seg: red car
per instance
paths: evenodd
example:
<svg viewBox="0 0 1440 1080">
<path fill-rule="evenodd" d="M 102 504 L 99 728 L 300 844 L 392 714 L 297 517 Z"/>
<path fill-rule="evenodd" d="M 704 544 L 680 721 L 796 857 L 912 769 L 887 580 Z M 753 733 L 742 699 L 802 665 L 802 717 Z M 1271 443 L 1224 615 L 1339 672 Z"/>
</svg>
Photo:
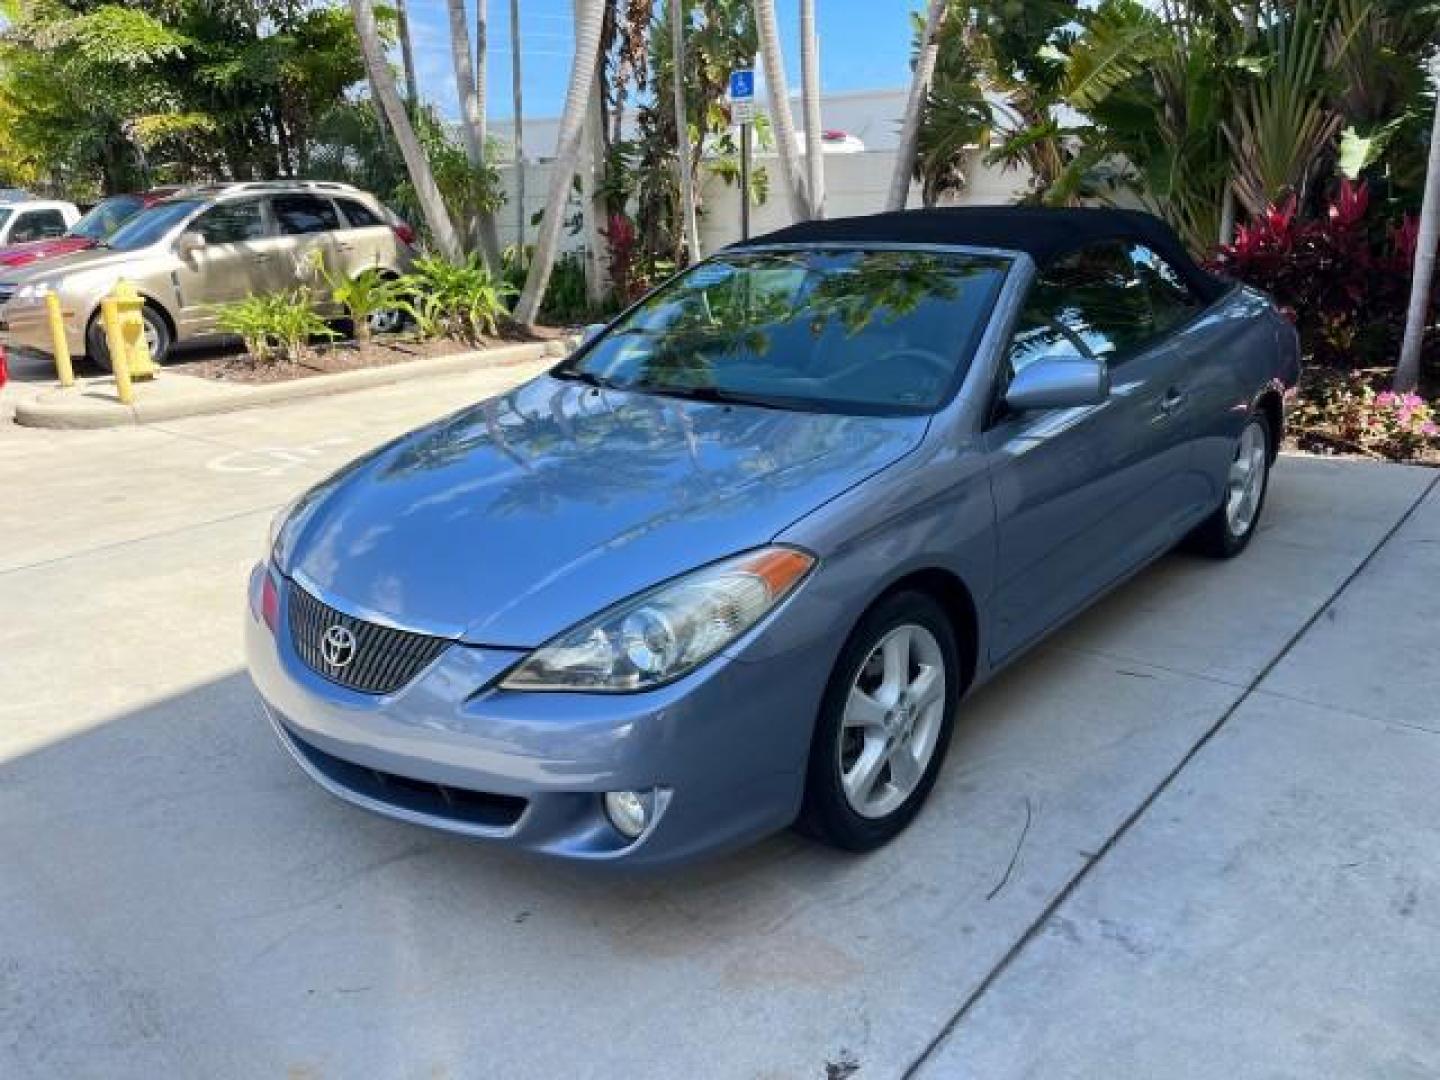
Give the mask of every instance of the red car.
<svg viewBox="0 0 1440 1080">
<path fill-rule="evenodd" d="M 82 216 L 63 236 L 0 247 L 0 267 L 9 268 L 24 266 L 40 260 L 54 258 L 95 247 L 137 212 L 174 193 L 177 188 L 158 188 L 142 194 L 119 194 L 103 199 Z"/>
</svg>

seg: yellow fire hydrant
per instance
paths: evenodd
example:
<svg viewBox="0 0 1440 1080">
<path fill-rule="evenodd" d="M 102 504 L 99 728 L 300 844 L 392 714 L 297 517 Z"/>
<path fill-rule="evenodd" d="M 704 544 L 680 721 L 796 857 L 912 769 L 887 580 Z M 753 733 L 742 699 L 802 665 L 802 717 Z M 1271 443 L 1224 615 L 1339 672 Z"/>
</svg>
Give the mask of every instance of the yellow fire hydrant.
<svg viewBox="0 0 1440 1080">
<path fill-rule="evenodd" d="M 128 404 L 132 396 L 130 384 L 132 380 L 153 378 L 157 369 L 150 355 L 144 331 L 143 301 L 132 285 L 122 279 L 102 301 L 101 308 L 112 367 L 120 400 Z"/>
</svg>

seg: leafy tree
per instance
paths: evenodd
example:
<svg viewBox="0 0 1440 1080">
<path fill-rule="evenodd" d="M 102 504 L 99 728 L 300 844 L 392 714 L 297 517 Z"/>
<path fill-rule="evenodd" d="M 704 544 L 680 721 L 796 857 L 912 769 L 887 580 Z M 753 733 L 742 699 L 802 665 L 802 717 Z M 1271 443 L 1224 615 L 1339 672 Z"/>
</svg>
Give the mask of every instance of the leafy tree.
<svg viewBox="0 0 1440 1080">
<path fill-rule="evenodd" d="M 92 3 L 81 0 L 10 0 L 1 11 L 8 25 L 0 41 L 0 111 L 7 112 L 6 143 L 13 158 L 45 173 L 49 186 L 88 196 L 96 186 L 112 191 L 159 182 L 293 175 L 307 171 L 316 124 L 363 75 L 356 35 L 344 8 L 284 0 L 238 3 L 233 0 L 143 0 L 138 4 Z"/>
</svg>

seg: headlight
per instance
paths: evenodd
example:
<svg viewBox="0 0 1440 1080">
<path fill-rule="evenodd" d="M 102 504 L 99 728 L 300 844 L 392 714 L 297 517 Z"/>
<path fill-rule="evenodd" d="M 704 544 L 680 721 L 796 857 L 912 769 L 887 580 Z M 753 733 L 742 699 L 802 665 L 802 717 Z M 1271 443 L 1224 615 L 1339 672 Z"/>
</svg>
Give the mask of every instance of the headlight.
<svg viewBox="0 0 1440 1080">
<path fill-rule="evenodd" d="M 791 547 L 772 546 L 719 562 L 674 579 L 627 600 L 569 630 L 531 654 L 502 683 L 504 689 L 621 692 L 645 689 L 673 680 L 695 668 L 750 629 L 796 587 L 814 565 L 814 557 Z"/>
<path fill-rule="evenodd" d="M 309 508 L 313 505 L 312 492 L 306 492 L 291 501 L 279 510 L 271 520 L 267 545 L 267 551 L 272 562 L 281 572 L 285 574 L 301 526 Z"/>
<path fill-rule="evenodd" d="M 52 287 L 49 283 L 28 283 L 20 286 L 13 295 L 13 299 L 20 301 L 35 301 L 42 300 Z"/>
</svg>

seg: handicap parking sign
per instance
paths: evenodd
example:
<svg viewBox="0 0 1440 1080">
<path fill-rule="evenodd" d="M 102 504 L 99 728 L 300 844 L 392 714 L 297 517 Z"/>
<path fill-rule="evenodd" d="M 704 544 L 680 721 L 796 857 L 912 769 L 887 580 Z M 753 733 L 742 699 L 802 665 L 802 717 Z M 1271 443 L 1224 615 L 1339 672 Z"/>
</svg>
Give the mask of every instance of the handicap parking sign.
<svg viewBox="0 0 1440 1080">
<path fill-rule="evenodd" d="M 754 71 L 749 69 L 731 71 L 729 78 L 729 97 L 732 103 L 736 102 L 754 100 Z"/>
</svg>

